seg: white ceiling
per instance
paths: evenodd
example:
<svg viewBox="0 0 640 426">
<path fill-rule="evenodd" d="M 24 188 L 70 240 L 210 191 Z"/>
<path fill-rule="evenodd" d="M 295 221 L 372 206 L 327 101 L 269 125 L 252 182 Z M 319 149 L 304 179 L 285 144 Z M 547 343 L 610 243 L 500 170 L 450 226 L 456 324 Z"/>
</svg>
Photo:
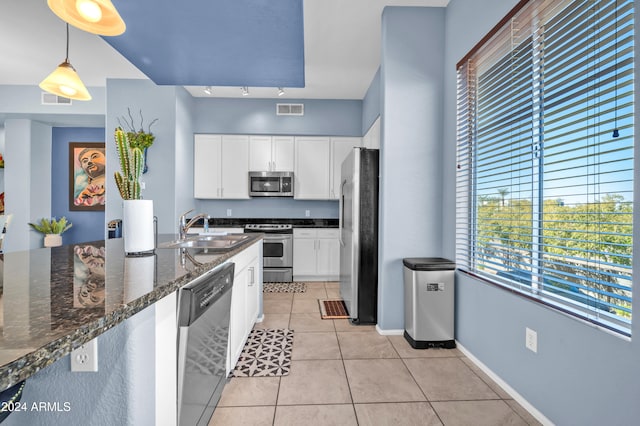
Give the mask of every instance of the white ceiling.
<svg viewBox="0 0 640 426">
<path fill-rule="evenodd" d="M 363 99 L 380 63 L 381 15 L 385 5 L 446 7 L 450 0 L 304 0 L 305 66 L 306 88 L 285 88 L 285 95 L 281 98 L 300 99 Z M 44 0 L 1 0 L 0 8 L 0 85 L 36 85 L 65 59 L 65 25 L 48 8 Z M 107 78 L 147 78 L 143 74 L 100 37 L 70 26 L 70 44 L 69 59 L 87 86 L 105 86 Z M 213 87 L 213 95 L 206 95 L 201 87 L 187 86 L 187 90 L 195 96 L 226 97 L 242 97 L 238 87 Z M 250 98 L 276 98 L 276 88 L 250 88 Z"/>
</svg>

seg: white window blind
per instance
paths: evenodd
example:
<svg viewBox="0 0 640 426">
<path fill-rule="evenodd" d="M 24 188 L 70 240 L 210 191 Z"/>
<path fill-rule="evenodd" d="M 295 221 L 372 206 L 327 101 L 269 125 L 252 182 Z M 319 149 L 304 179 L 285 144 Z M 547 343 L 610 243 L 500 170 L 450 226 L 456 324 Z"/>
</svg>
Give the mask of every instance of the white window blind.
<svg viewBox="0 0 640 426">
<path fill-rule="evenodd" d="M 457 134 L 457 218 L 456 222 L 457 262 L 459 268 L 489 281 L 512 288 L 525 296 L 625 335 L 630 335 L 632 291 L 633 116 L 633 20 L 634 6 L 632 0 L 572 1 L 529 0 L 521 2 L 516 10 L 458 65 Z"/>
</svg>

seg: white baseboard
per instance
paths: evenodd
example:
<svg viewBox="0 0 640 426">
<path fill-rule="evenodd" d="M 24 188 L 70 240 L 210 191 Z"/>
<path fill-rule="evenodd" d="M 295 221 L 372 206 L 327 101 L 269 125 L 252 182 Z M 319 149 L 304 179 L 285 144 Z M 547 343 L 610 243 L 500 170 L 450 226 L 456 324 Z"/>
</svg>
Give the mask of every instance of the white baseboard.
<svg viewBox="0 0 640 426">
<path fill-rule="evenodd" d="M 326 276 L 308 275 L 310 276 L 302 275 L 293 276 L 293 282 L 339 282 L 339 276 Z"/>
<path fill-rule="evenodd" d="M 397 330 L 394 329 L 386 330 L 381 329 L 377 323 L 376 325 L 376 331 L 381 335 L 402 335 L 404 334 L 404 330 L 403 329 Z"/>
<path fill-rule="evenodd" d="M 457 341 L 456 342 L 457 348 L 481 370 L 491 378 L 495 382 L 507 393 L 541 423 L 546 426 L 553 426 L 554 424 L 515 390 L 484 364 L 479 360 L 467 349 Z"/>
</svg>

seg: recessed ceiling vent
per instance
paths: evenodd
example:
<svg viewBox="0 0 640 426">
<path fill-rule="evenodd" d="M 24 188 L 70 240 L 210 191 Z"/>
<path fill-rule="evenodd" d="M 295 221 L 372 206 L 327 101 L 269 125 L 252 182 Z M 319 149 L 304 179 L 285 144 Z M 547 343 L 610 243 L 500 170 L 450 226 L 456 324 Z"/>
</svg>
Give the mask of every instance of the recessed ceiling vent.
<svg viewBox="0 0 640 426">
<path fill-rule="evenodd" d="M 304 116 L 304 104 L 300 104 L 286 103 L 288 104 L 281 103 L 276 104 L 276 114 L 280 116 L 284 115 L 295 116 Z"/>
<path fill-rule="evenodd" d="M 45 92 L 41 92 L 41 105 L 72 105 L 72 100 L 68 98 L 62 97 L 51 93 Z"/>
</svg>

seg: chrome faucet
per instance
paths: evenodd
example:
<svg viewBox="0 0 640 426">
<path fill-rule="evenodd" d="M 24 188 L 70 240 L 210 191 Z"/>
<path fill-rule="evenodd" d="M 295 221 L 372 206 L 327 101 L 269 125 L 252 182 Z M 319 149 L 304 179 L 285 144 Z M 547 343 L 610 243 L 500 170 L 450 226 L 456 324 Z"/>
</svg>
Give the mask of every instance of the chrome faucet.
<svg viewBox="0 0 640 426">
<path fill-rule="evenodd" d="M 186 215 L 195 210 L 192 209 L 180 215 L 178 227 L 179 235 L 180 240 L 185 240 L 188 230 L 200 219 L 204 219 L 204 229 L 207 233 L 209 229 L 209 223 L 208 223 L 210 216 L 207 214 L 202 213 L 192 217 L 187 223 L 186 219 Z"/>
</svg>

